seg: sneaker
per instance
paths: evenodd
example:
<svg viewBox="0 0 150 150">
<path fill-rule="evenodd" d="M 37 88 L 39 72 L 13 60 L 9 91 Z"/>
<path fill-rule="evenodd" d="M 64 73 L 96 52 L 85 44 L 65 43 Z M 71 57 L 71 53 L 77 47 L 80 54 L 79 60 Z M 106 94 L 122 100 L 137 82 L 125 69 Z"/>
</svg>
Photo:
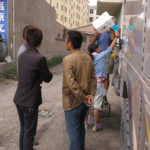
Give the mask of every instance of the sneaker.
<svg viewBox="0 0 150 150">
<path fill-rule="evenodd" d="M 106 96 L 103 96 L 103 105 L 109 105 L 108 101 Z"/>
<path fill-rule="evenodd" d="M 33 145 L 35 146 L 39 145 L 38 141 L 34 140 Z"/>
<path fill-rule="evenodd" d="M 93 133 L 94 132 L 101 130 L 102 130 L 102 126 L 101 125 L 97 126 L 94 125 L 92 129 Z"/>
<path fill-rule="evenodd" d="M 86 131 L 88 128 L 88 124 L 87 123 L 84 124 L 85 126 Z"/>
</svg>

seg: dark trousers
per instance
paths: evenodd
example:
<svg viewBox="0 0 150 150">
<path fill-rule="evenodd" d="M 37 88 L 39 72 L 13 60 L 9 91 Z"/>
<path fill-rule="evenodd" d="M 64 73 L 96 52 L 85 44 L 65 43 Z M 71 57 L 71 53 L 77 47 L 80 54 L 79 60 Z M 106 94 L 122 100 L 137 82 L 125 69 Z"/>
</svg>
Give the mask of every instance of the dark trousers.
<svg viewBox="0 0 150 150">
<path fill-rule="evenodd" d="M 20 150 L 33 150 L 33 145 L 34 137 L 36 133 L 37 124 L 38 116 L 38 108 L 25 107 L 16 105 L 19 117 L 20 123 L 20 135 L 19 144 Z"/>
<path fill-rule="evenodd" d="M 66 125 L 67 131 L 69 136 L 70 146 L 69 150 L 85 150 L 85 130 L 84 121 L 88 107 L 87 107 L 83 104 L 80 105 L 80 106 L 70 111 L 65 111 L 65 115 Z"/>
</svg>

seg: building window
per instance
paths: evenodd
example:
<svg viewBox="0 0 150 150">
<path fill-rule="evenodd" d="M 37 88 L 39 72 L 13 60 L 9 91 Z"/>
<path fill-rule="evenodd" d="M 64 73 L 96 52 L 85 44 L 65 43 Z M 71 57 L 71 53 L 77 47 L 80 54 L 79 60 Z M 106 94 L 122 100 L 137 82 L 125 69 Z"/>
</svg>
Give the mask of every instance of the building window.
<svg viewBox="0 0 150 150">
<path fill-rule="evenodd" d="M 56 39 L 58 40 L 62 39 L 60 37 L 60 33 L 58 33 Z"/>
<path fill-rule="evenodd" d="M 93 14 L 94 13 L 94 9 L 90 9 L 90 14 Z"/>
<path fill-rule="evenodd" d="M 93 17 L 90 17 L 89 20 L 89 22 L 93 22 Z"/>
<path fill-rule="evenodd" d="M 63 21 L 63 16 L 61 16 L 61 21 Z"/>
<path fill-rule="evenodd" d="M 58 19 L 58 14 L 56 12 L 56 19 Z"/>
<path fill-rule="evenodd" d="M 61 5 L 61 10 L 63 10 L 63 5 Z"/>
<path fill-rule="evenodd" d="M 67 18 L 65 16 L 65 22 L 67 22 Z"/>
<path fill-rule="evenodd" d="M 65 7 L 65 12 L 67 12 L 67 7 Z"/>
<path fill-rule="evenodd" d="M 87 40 L 87 36 L 83 36 L 83 42 L 86 42 Z"/>
</svg>

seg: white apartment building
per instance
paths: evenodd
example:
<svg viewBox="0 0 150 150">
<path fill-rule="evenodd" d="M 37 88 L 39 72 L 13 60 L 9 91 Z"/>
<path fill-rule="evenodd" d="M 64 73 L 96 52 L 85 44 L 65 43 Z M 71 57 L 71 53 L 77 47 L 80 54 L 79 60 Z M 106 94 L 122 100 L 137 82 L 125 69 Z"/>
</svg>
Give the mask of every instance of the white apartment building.
<svg viewBox="0 0 150 150">
<path fill-rule="evenodd" d="M 75 28 L 86 25 L 89 23 L 88 18 L 88 0 L 46 0 L 51 6 L 55 8 L 56 12 L 56 21 L 58 22 L 69 29 L 74 28 Z"/>
</svg>

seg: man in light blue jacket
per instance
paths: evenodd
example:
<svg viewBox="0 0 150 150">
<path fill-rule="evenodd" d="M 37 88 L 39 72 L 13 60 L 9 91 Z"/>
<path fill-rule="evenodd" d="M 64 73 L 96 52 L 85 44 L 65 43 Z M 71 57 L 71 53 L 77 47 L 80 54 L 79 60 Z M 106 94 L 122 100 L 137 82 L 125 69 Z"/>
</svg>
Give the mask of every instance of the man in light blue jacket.
<svg viewBox="0 0 150 150">
<path fill-rule="evenodd" d="M 27 29 L 32 28 L 30 27 L 34 27 L 31 25 L 27 25 L 29 26 L 25 26 L 23 30 L 23 37 L 24 43 L 19 47 L 17 55 L 17 73 L 18 71 L 18 59 L 21 54 L 26 51 L 29 47 L 27 44 L 25 36 Z"/>
</svg>

